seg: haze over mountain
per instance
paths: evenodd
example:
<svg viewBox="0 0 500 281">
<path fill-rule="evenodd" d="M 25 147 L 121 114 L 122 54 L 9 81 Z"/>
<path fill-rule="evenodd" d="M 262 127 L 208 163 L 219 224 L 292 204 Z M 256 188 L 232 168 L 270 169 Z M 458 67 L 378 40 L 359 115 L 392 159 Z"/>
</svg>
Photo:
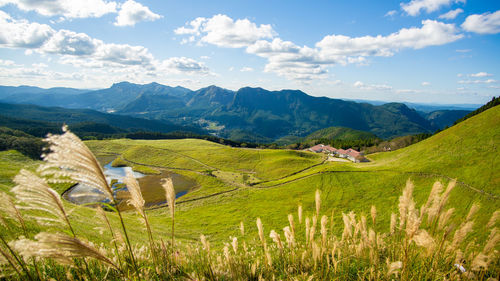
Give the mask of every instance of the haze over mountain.
<svg viewBox="0 0 500 281">
<path fill-rule="evenodd" d="M 261 88 L 246 87 L 233 91 L 215 86 L 211 86 L 194 91 L 181 87 L 172 87 L 154 83 L 142 85 L 125 82 L 113 84 L 110 88 L 93 91 L 61 88 L 42 89 L 34 87 L 0 87 L 0 101 L 10 103 L 29 104 L 70 108 L 89 109 L 105 112 L 156 120 L 166 123 L 174 123 L 181 126 L 203 126 L 214 134 L 239 140 L 270 141 L 289 135 L 298 136 L 305 136 L 317 130 L 333 126 L 341 126 L 372 133 L 383 138 L 434 131 L 449 125 L 469 112 L 464 110 L 453 110 L 427 113 L 419 112 L 401 103 L 388 103 L 380 105 L 320 97 L 314 97 L 298 90 L 269 91 Z"/>
</svg>

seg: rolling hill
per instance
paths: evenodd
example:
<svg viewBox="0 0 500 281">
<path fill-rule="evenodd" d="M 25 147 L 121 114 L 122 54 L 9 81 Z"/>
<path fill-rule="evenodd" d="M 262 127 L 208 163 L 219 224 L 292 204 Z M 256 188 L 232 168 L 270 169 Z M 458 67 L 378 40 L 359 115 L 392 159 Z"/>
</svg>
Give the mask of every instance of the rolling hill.
<svg viewBox="0 0 500 281">
<path fill-rule="evenodd" d="M 441 173 L 446 172 L 447 176 L 461 180 L 482 190 L 500 195 L 500 159 L 499 155 L 500 127 L 500 106 L 496 106 L 455 125 L 454 126 L 418 143 L 396 151 L 375 154 L 369 156 L 375 161 L 377 166 L 390 166 L 402 171 L 414 171 L 430 173 Z"/>
</svg>

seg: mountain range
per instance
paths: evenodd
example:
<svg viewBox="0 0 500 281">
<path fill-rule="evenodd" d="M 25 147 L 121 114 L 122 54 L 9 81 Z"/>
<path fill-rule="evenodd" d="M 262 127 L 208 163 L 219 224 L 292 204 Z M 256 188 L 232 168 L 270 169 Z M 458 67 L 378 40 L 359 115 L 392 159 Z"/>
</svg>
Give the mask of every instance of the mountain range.
<svg viewBox="0 0 500 281">
<path fill-rule="evenodd" d="M 140 119 L 156 120 L 152 127 L 168 124 L 173 129 L 177 126 L 181 129 L 188 125 L 191 129 L 196 127 L 216 135 L 237 140 L 260 142 L 268 142 L 287 136 L 303 137 L 317 130 L 334 126 L 341 126 L 372 133 L 379 137 L 384 138 L 435 131 L 451 124 L 471 111 L 465 110 L 455 110 L 420 112 L 402 103 L 388 103 L 379 105 L 321 97 L 315 97 L 298 90 L 269 91 L 261 88 L 244 87 L 236 91 L 211 86 L 194 91 L 183 87 L 172 87 L 154 83 L 142 85 L 125 82 L 113 84 L 110 88 L 98 90 L 85 90 L 66 88 L 43 89 L 35 87 L 22 86 L 16 87 L 0 86 L 0 102 L 77 109 L 80 116 L 88 110 L 100 111 L 111 119 L 118 115 L 124 115 L 136 118 L 134 122 Z M 93 119 L 80 121 L 100 122 L 103 117 L 95 118 L 98 113 L 92 113 Z M 54 120 L 42 120 L 68 122 L 61 118 L 71 118 L 71 114 Z M 39 120 L 35 113 L 28 118 Z M 104 123 L 116 126 L 108 120 Z"/>
</svg>

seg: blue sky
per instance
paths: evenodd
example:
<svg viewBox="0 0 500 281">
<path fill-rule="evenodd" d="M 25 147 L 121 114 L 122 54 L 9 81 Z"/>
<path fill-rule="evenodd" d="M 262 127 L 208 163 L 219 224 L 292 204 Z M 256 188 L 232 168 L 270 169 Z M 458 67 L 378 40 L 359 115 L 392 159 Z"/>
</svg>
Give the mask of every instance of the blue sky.
<svg viewBox="0 0 500 281">
<path fill-rule="evenodd" d="M 337 98 L 448 104 L 471 103 L 484 103 L 500 92 L 500 1 L 433 0 L 363 1 L 227 1 L 61 0 L 0 0 L 0 85 L 30 85 L 44 87 L 104 88 L 121 81 L 140 83 L 156 82 L 173 86 L 180 85 L 194 90 L 213 84 L 233 90 L 246 86 L 261 87 L 272 90 L 287 89 L 300 89 L 311 95 Z"/>
</svg>

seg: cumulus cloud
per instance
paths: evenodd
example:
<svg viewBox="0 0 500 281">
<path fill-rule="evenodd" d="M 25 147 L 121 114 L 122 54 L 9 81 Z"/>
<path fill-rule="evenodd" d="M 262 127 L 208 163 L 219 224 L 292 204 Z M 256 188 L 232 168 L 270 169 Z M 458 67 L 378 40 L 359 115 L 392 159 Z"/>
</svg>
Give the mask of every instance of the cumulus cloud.
<svg viewBox="0 0 500 281">
<path fill-rule="evenodd" d="M 189 34 L 195 36 L 202 36 L 198 41 L 202 43 L 208 43 L 222 47 L 238 48 L 242 47 L 246 47 L 261 39 L 274 37 L 276 33 L 270 25 L 264 24 L 258 25 L 246 19 L 239 19 L 235 21 L 226 15 L 219 14 L 209 18 L 203 18 L 199 17 L 183 26 L 174 30 L 175 33 L 179 35 L 184 35 Z"/>
<path fill-rule="evenodd" d="M 57 32 L 53 33 L 51 37 L 46 41 L 40 49 L 42 51 L 48 53 L 60 54 L 65 55 L 77 55 L 77 56 L 93 54 L 96 50 L 98 46 L 102 44 L 102 41 L 98 40 L 92 38 L 86 34 L 82 33 L 77 33 L 72 31 L 66 30 L 60 30 Z"/>
<path fill-rule="evenodd" d="M 404 28 L 387 36 L 368 36 L 351 38 L 343 35 L 332 35 L 326 36 L 315 45 L 321 49 L 321 53 L 325 56 L 337 56 L 341 55 L 354 56 L 391 56 L 397 51 L 404 48 L 420 49 L 430 46 L 434 46 L 446 44 L 458 40 L 464 36 L 457 33 L 457 29 L 454 24 L 446 24 L 441 22 L 430 20 L 423 20 L 421 28 L 414 27 L 410 28 Z"/>
<path fill-rule="evenodd" d="M 420 14 L 421 10 L 425 10 L 428 14 L 429 13 L 436 11 L 442 7 L 451 5 L 453 3 L 458 3 L 460 2 L 465 3 L 465 0 L 413 0 L 407 3 L 401 3 L 400 6 L 408 15 L 412 16 L 416 16 Z"/>
<path fill-rule="evenodd" d="M 136 23 L 144 21 L 154 21 L 161 18 L 162 16 L 154 13 L 147 7 L 139 3 L 132 0 L 128 0 L 123 4 L 122 4 L 114 25 L 119 26 L 134 26 Z"/>
<path fill-rule="evenodd" d="M 500 33 L 500 10 L 493 13 L 476 14 L 468 16 L 464 22 L 461 26 L 464 30 L 481 34 L 495 34 Z"/>
<path fill-rule="evenodd" d="M 458 9 L 452 10 L 446 13 L 439 16 L 438 18 L 443 19 L 452 20 L 450 19 L 455 19 L 459 14 L 464 12 L 463 9 L 459 8 Z"/>
<path fill-rule="evenodd" d="M 45 24 L 31 23 L 25 20 L 16 20 L 12 18 L 6 13 L 0 10 L 0 26 L 3 26 L 0 30 L 0 46 L 15 48 L 38 48 L 56 32 L 51 27 Z"/>
<path fill-rule="evenodd" d="M 306 81 L 305 80 L 319 79 L 328 77 L 327 67 L 338 64 L 343 65 L 352 64 L 365 65 L 367 61 L 366 56 L 391 56 L 395 53 L 405 48 L 416 49 L 446 44 L 457 40 L 463 37 L 454 24 L 447 24 L 432 20 L 424 20 L 421 27 L 404 28 L 386 36 L 379 35 L 375 36 L 351 37 L 343 35 L 328 35 L 315 44 L 314 48 L 307 46 L 299 46 L 292 42 L 283 40 L 278 37 L 270 25 L 258 25 L 246 19 L 242 20 L 234 20 L 224 15 L 217 15 L 210 18 L 197 18 L 183 26 L 175 29 L 175 34 L 187 36 L 182 42 L 190 42 L 207 43 L 221 47 L 238 48 L 244 48 L 247 53 L 256 55 L 267 59 L 267 63 L 264 69 L 265 72 L 272 72 L 289 79 Z"/>
<path fill-rule="evenodd" d="M 204 64 L 189 58 L 181 57 L 168 58 L 162 61 L 155 59 L 148 49 L 142 46 L 134 46 L 126 44 L 120 44 L 106 43 L 101 40 L 93 38 L 84 33 L 78 33 L 68 30 L 54 30 L 49 26 L 36 23 L 31 23 L 25 20 L 15 20 L 4 12 L 0 11 L 0 47 L 17 48 L 23 48 L 32 53 L 60 55 L 59 63 L 82 68 L 90 68 L 96 71 L 101 68 L 106 73 L 123 73 L 136 77 L 135 73 L 153 76 L 159 74 L 199 74 L 203 75 L 210 74 L 209 70 Z M 21 76 L 45 73 L 39 69 L 43 68 L 39 65 L 32 70 L 26 69 L 11 70 L 9 74 Z M 55 73 L 51 77 L 59 77 Z M 8 63 L 2 61 L 3 66 Z"/>
<path fill-rule="evenodd" d="M 116 12 L 117 3 L 113 1 L 99 0 L 84 0 L 86 1 L 78 0 L 0 0 L 0 6 L 11 4 L 15 5 L 20 9 L 24 11 L 34 11 L 45 16 L 52 16 L 61 15 L 67 18 L 79 18 L 100 17 L 106 14 Z"/>
<path fill-rule="evenodd" d="M 333 64 L 338 62 L 336 61 L 331 61 L 327 62 L 322 60 L 319 56 L 318 50 L 310 48 L 306 46 L 300 47 L 289 41 L 284 41 L 279 38 L 276 38 L 271 41 L 259 40 L 252 45 L 247 47 L 246 52 L 257 55 L 268 59 L 268 63 L 265 67 L 265 72 L 274 72 L 289 79 L 300 80 L 308 80 L 320 78 L 325 78 L 327 73 L 325 69 L 326 64 Z"/>
<path fill-rule="evenodd" d="M 164 60 L 160 65 L 159 68 L 160 71 L 165 71 L 173 73 L 204 74 L 210 74 L 209 70 L 203 63 L 189 58 L 183 57 L 175 57 Z"/>
<path fill-rule="evenodd" d="M 423 86 L 430 86 L 430 82 L 427 82 L 425 81 L 420 84 Z"/>
<path fill-rule="evenodd" d="M 476 73 L 470 74 L 467 76 L 474 77 L 486 77 L 493 76 L 492 74 L 485 72 L 480 72 Z"/>
</svg>

